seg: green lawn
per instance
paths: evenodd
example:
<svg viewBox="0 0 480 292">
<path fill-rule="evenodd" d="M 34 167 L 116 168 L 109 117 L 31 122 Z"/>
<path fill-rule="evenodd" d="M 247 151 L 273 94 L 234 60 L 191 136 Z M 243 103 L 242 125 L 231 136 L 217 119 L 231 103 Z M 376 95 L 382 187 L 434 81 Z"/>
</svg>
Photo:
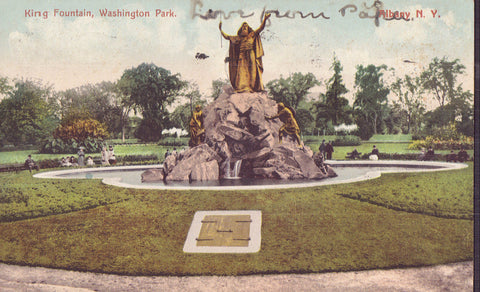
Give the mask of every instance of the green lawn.
<svg viewBox="0 0 480 292">
<path fill-rule="evenodd" d="M 0 223 L 0 261 L 15 264 L 42 266 L 77 270 L 136 275 L 230 275 L 271 273 L 344 271 L 429 265 L 473 259 L 473 206 L 473 163 L 468 169 L 417 174 L 392 174 L 367 182 L 301 189 L 246 191 L 185 191 L 131 190 L 102 185 L 99 181 L 82 181 L 35 179 L 26 171 L 15 174 L 0 174 L 2 224 Z M 194 213 L 201 210 L 262 210 L 262 243 L 260 252 L 253 254 L 185 254 L 182 250 Z M 6 222 L 12 218 L 25 220 Z"/>
<path fill-rule="evenodd" d="M 41 154 L 34 150 L 25 150 L 23 151 L 12 151 L 0 152 L 0 164 L 6 164 L 23 163 L 29 154 L 32 155 L 32 159 L 35 161 L 38 161 L 50 159 L 57 159 L 59 160 L 63 157 L 71 156 L 78 157 L 76 153 L 66 154 Z M 128 155 L 148 155 L 153 154 L 158 156 L 162 160 L 167 149 L 170 149 L 171 152 L 173 148 L 172 146 L 162 146 L 154 144 L 127 144 L 125 145 L 116 145 L 114 149 L 115 153 L 117 157 Z M 100 158 L 101 156 L 100 152 L 95 154 L 86 154 L 87 156 L 90 155 L 95 158 L 95 157 Z"/>
<path fill-rule="evenodd" d="M 367 141 L 371 143 L 388 142 L 393 142 L 408 143 L 412 140 L 412 135 L 410 134 L 404 134 L 390 135 L 376 134 L 378 135 L 374 135 Z"/>
</svg>

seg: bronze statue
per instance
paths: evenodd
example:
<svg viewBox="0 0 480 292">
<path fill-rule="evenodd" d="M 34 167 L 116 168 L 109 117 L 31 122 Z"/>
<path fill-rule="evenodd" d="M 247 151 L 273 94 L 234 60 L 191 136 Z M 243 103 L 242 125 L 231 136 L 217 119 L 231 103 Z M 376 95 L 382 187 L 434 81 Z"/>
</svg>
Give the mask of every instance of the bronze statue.
<svg viewBox="0 0 480 292">
<path fill-rule="evenodd" d="M 262 57 L 264 54 L 260 38 L 260 34 L 264 29 L 266 21 L 270 16 L 270 14 L 266 13 L 260 26 L 257 30 L 253 30 L 245 21 L 238 31 L 236 36 L 232 36 L 225 34 L 222 30 L 222 22 L 219 23 L 219 28 L 221 33 L 224 38 L 230 41 L 229 52 L 229 75 L 231 84 L 236 92 L 260 92 L 264 90 L 262 79 L 263 68 Z"/>
<path fill-rule="evenodd" d="M 204 121 L 204 117 L 201 106 L 197 105 L 192 115 L 189 126 L 190 126 L 190 138 L 189 145 L 190 147 L 194 147 L 199 145 L 204 142 L 205 134 Z"/>
<path fill-rule="evenodd" d="M 267 120 L 272 119 L 279 118 L 284 124 L 279 130 L 279 142 L 282 143 L 282 137 L 287 134 L 294 136 L 299 146 L 299 147 L 303 147 L 301 143 L 300 134 L 300 129 L 294 116 L 294 114 L 291 109 L 290 109 L 281 102 L 277 104 L 278 114 L 270 117 L 266 117 Z"/>
</svg>

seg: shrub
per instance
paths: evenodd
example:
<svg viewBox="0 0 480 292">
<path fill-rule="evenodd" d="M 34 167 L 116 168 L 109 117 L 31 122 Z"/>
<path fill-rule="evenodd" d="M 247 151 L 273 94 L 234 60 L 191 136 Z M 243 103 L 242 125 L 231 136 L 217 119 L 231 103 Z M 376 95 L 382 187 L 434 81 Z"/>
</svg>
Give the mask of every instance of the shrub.
<svg viewBox="0 0 480 292">
<path fill-rule="evenodd" d="M 361 144 L 361 141 L 359 137 L 351 135 L 346 135 L 348 136 L 340 136 L 336 137 L 333 143 L 334 146 L 357 146 Z"/>
<path fill-rule="evenodd" d="M 150 155 L 128 155 L 117 157 L 117 163 L 128 164 L 144 164 L 145 162 L 158 163 L 159 159 L 157 155 L 152 154 Z"/>
<path fill-rule="evenodd" d="M 100 139 L 88 138 L 81 142 L 77 142 L 76 140 L 72 139 L 65 141 L 58 139 L 53 138 L 46 141 L 42 146 L 39 153 L 56 154 L 69 154 L 78 152 L 78 147 L 82 146 L 85 148 L 84 153 L 96 153 L 101 152 L 104 142 Z"/>
<path fill-rule="evenodd" d="M 95 153 L 101 151 L 103 144 L 103 139 L 107 137 L 108 135 L 105 125 L 91 118 L 80 119 L 69 121 L 68 123 L 60 125 L 53 133 L 53 139 L 50 139 L 44 142 L 40 150 L 40 153 L 50 153 L 54 154 L 61 153 L 75 153 L 78 151 L 78 147 L 82 146 L 85 147 L 85 153 Z"/>
<path fill-rule="evenodd" d="M 60 167 L 61 164 L 59 160 L 57 159 L 45 159 L 47 160 L 42 160 L 38 162 L 40 169 L 53 168 Z"/>
<path fill-rule="evenodd" d="M 165 137 L 159 141 L 158 145 L 167 146 L 172 146 L 170 147 L 176 146 L 180 147 L 181 146 L 186 146 L 188 145 L 189 137 L 173 138 L 175 137 Z"/>
<path fill-rule="evenodd" d="M 379 153 L 379 156 L 378 154 L 380 160 L 418 160 L 420 154 L 412 153 L 401 154 L 397 153 Z M 445 155 L 437 154 L 435 154 L 433 160 L 436 161 L 444 161 L 445 159 Z M 361 156 L 361 159 L 368 160 L 371 153 L 366 153 Z"/>
<path fill-rule="evenodd" d="M 91 119 L 82 119 L 76 120 L 64 125 L 60 125 L 54 132 L 53 136 L 57 139 L 60 139 L 64 141 L 71 141 L 72 139 L 79 143 L 86 141 L 87 138 L 102 139 L 102 140 L 108 136 L 108 133 L 105 126 L 98 121 L 90 118 Z"/>
<path fill-rule="evenodd" d="M 461 135 L 459 139 L 453 140 L 454 139 L 446 140 L 442 140 L 432 137 L 434 136 L 429 136 L 424 140 L 414 140 L 408 147 L 408 149 L 419 150 L 423 148 L 427 148 L 431 147 L 437 150 L 458 150 L 462 148 L 467 149 L 473 149 L 474 145 L 474 141 L 473 137 L 468 137 Z"/>
</svg>

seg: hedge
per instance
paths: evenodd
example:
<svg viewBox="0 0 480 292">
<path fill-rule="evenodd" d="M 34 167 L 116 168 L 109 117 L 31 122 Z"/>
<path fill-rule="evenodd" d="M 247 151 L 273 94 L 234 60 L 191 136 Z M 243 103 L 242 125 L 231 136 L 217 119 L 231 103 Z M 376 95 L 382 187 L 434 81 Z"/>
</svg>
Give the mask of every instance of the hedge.
<svg viewBox="0 0 480 292">
<path fill-rule="evenodd" d="M 379 153 L 379 160 L 418 160 L 420 154 L 412 153 L 405 154 L 393 153 Z M 446 159 L 446 155 L 438 154 L 434 154 L 433 162 L 434 161 L 445 161 Z M 368 160 L 371 153 L 367 153 L 362 155 L 361 154 L 361 159 Z M 472 157 L 470 157 L 469 160 L 472 160 Z"/>
<path fill-rule="evenodd" d="M 463 137 L 457 140 L 440 140 L 436 139 L 430 136 L 423 140 L 414 140 L 408 147 L 408 149 L 419 150 L 423 148 L 427 148 L 431 147 L 437 150 L 457 150 L 462 149 L 469 150 L 474 148 L 474 141 L 473 137 Z"/>
<path fill-rule="evenodd" d="M 348 135 L 346 136 L 337 136 L 333 142 L 333 145 L 336 146 L 357 146 L 361 144 L 361 140 L 358 136 Z"/>
</svg>

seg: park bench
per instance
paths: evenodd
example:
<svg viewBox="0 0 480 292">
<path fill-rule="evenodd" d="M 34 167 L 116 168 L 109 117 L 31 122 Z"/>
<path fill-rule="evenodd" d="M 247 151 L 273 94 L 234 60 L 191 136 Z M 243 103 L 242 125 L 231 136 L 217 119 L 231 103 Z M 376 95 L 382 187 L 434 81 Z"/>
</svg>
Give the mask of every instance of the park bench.
<svg viewBox="0 0 480 292">
<path fill-rule="evenodd" d="M 25 166 L 25 164 L 16 163 L 18 164 L 10 164 L 0 165 L 0 172 L 10 172 L 14 171 L 17 172 L 25 170 L 28 170 L 28 167 Z"/>
<path fill-rule="evenodd" d="M 348 152 L 346 158 L 349 159 L 358 159 L 360 158 L 362 153 L 360 152 L 358 152 L 358 153 L 354 155 L 353 152 Z"/>
</svg>

